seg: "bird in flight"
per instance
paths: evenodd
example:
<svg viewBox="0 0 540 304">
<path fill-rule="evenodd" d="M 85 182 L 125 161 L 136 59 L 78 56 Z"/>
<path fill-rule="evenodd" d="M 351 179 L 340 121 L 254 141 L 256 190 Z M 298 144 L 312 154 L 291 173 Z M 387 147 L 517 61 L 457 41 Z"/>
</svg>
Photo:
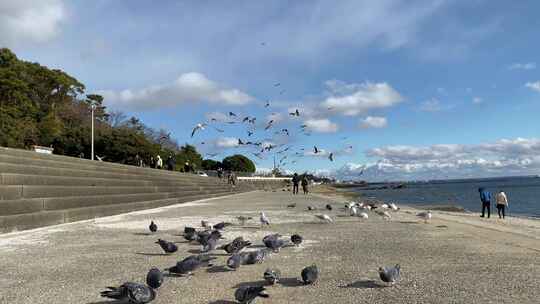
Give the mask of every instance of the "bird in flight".
<svg viewBox="0 0 540 304">
<path fill-rule="evenodd" d="M 229 116 L 231 116 L 232 118 L 232 116 L 236 117 L 237 115 L 235 113 L 231 112 L 229 112 Z"/>
<path fill-rule="evenodd" d="M 267 130 L 272 127 L 272 125 L 274 121 L 275 120 L 270 120 L 265 128 L 265 130 Z"/>
<path fill-rule="evenodd" d="M 331 161 L 335 160 L 333 158 L 333 153 L 330 153 L 328 157 L 330 161 Z"/>
<path fill-rule="evenodd" d="M 315 154 L 319 153 L 319 149 L 315 146 L 314 147 L 314 152 Z"/>
<path fill-rule="evenodd" d="M 289 113 L 289 115 L 294 116 L 295 116 L 299 117 L 300 115 L 299 110 L 297 109 L 293 112 Z"/>
<path fill-rule="evenodd" d="M 270 105 L 269 101 L 268 99 L 265 105 L 265 108 L 269 107 Z"/>
<path fill-rule="evenodd" d="M 194 128 L 192 131 L 191 136 L 192 137 L 193 137 L 195 133 L 199 130 L 204 130 L 204 128 L 208 125 L 204 123 L 198 123 Z"/>
</svg>

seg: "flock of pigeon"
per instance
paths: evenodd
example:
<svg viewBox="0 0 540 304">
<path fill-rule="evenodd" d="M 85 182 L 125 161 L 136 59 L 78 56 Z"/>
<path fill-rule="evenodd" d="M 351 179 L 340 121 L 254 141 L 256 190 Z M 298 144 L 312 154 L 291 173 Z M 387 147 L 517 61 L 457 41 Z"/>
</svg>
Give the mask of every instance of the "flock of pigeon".
<svg viewBox="0 0 540 304">
<path fill-rule="evenodd" d="M 152 302 L 157 296 L 156 290 L 162 285 L 164 278 L 164 273 L 173 276 L 188 276 L 200 268 L 212 266 L 212 261 L 217 258 L 209 254 L 215 250 L 222 250 L 230 255 L 226 262 L 226 267 L 235 271 L 243 265 L 259 264 L 264 262 L 270 255 L 279 253 L 282 248 L 290 246 L 300 246 L 304 238 L 298 234 L 293 234 L 289 239 L 285 239 L 279 234 L 268 234 L 262 240 L 265 248 L 248 251 L 243 250 L 252 246 L 252 242 L 240 236 L 236 238 L 229 243 L 219 246 L 219 241 L 223 239 L 222 232 L 233 223 L 222 222 L 212 225 L 207 221 L 202 220 L 200 228 L 185 226 L 183 236 L 186 241 L 196 243 L 201 246 L 201 253 L 197 255 L 191 255 L 168 268 L 161 270 L 154 268 L 150 269 L 146 278 L 146 284 L 127 282 L 117 287 L 107 287 L 107 290 L 101 292 L 101 296 L 134 304 L 142 304 Z M 349 215 L 367 219 L 370 211 L 389 220 L 391 216 L 390 211 L 396 212 L 400 209 L 394 204 L 381 204 L 350 202 L 345 204 L 344 210 L 348 211 Z M 240 303 L 253 303 L 257 297 L 265 298 L 269 297 L 264 286 L 241 286 L 234 293 L 235 299 Z M 400 264 L 389 267 L 380 267 L 378 271 L 381 280 L 387 284 L 393 285 L 400 280 Z M 304 268 L 301 272 L 302 283 L 308 285 L 317 282 L 320 269 L 314 264 Z M 268 268 L 263 274 L 263 279 L 272 286 L 280 281 L 281 273 L 279 269 Z M 174 243 L 159 238 L 156 242 L 167 255 L 178 251 L 178 246 Z M 270 220 L 264 212 L 260 212 L 259 219 L 261 226 L 270 226 Z M 314 216 L 327 223 L 333 223 L 334 219 L 329 214 L 318 214 Z M 427 222 L 432 216 L 431 211 L 418 213 L 417 216 Z M 153 233 L 157 232 L 159 226 L 152 220 L 148 229 Z M 252 217 L 240 216 L 236 218 L 242 226 Z M 309 205 L 306 210 L 311 211 L 319 210 L 319 208 Z M 328 204 L 323 208 L 329 211 L 333 211 L 333 206 Z M 296 203 L 285 206 L 289 208 L 296 208 Z"/>
</svg>

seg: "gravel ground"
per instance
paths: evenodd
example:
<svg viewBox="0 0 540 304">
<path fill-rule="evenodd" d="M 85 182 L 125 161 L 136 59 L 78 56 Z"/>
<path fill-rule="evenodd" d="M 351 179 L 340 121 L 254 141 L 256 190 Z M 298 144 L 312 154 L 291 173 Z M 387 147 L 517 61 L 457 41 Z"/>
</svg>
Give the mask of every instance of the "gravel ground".
<svg viewBox="0 0 540 304">
<path fill-rule="evenodd" d="M 270 299 L 259 299 L 257 303 L 540 303 L 540 244 L 537 221 L 502 222 L 494 219 L 489 223 L 474 216 L 435 211 L 433 220 L 426 225 L 414 217 L 415 210 L 406 208 L 392 214 L 391 221 L 386 221 L 372 212 L 367 220 L 346 216 L 342 210 L 343 200 L 314 195 L 294 197 L 288 192 L 253 192 L 243 194 L 81 222 L 4 235 L 0 235 L 0 303 L 109 303 L 98 296 L 103 287 L 130 281 L 144 281 L 147 271 L 153 266 L 164 268 L 189 255 L 199 251 L 199 246 L 185 243 L 180 235 L 184 225 L 198 224 L 203 218 L 215 223 L 223 220 L 234 222 L 237 215 L 253 216 L 253 220 L 243 227 L 237 225 L 229 228 L 224 236 L 229 240 L 240 235 L 260 246 L 263 235 L 274 232 L 287 236 L 298 232 L 307 240 L 300 248 L 285 248 L 278 254 L 273 254 L 264 264 L 243 266 L 237 271 L 229 271 L 223 266 L 227 257 L 221 252 L 215 252 L 217 259 L 214 266 L 200 270 L 190 277 L 167 277 L 154 303 L 234 303 L 234 288 L 247 284 L 263 284 L 262 274 L 267 267 L 278 267 L 282 273 L 282 283 L 268 288 Z M 402 278 L 397 286 L 385 287 L 378 278 L 377 268 L 382 265 L 392 265 L 401 264 Z M 321 269 L 320 281 L 312 286 L 303 286 L 297 282 L 302 268 L 315 263 Z M 161 255 L 161 249 L 153 242 L 158 238 L 179 242 L 179 251 L 172 255 Z M 261 230 L 258 225 L 258 213 L 264 209 L 273 224 Z M 312 215 L 326 213 L 336 219 L 334 224 L 322 224 Z M 334 211 L 306 211 L 308 204 L 322 208 L 328 201 L 333 203 Z M 146 230 L 150 219 L 155 220 L 161 230 L 150 236 Z M 291 202 L 298 203 L 295 209 L 284 208 Z"/>
</svg>

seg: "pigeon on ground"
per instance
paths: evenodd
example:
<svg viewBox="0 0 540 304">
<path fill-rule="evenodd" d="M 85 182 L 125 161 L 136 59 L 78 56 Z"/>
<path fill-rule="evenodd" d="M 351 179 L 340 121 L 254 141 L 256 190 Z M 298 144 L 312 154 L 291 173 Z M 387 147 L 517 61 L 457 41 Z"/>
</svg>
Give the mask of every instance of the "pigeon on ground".
<svg viewBox="0 0 540 304">
<path fill-rule="evenodd" d="M 263 286 L 240 286 L 235 292 L 235 298 L 239 303 L 244 304 L 250 304 L 254 302 L 257 297 L 266 298 L 270 297 L 269 296 L 269 295 L 264 293 L 265 287 Z"/>
<path fill-rule="evenodd" d="M 421 212 L 416 215 L 418 217 L 424 220 L 425 223 L 428 223 L 428 219 L 429 221 L 432 217 L 432 215 L 431 211 L 426 211 L 428 212 Z"/>
<path fill-rule="evenodd" d="M 281 248 L 285 246 L 286 245 L 286 241 L 282 239 L 278 238 L 281 236 L 278 234 L 273 234 L 264 237 L 263 240 L 264 245 L 268 248 L 273 250 L 275 252 L 279 252 Z"/>
<path fill-rule="evenodd" d="M 153 233 L 157 232 L 158 228 L 158 227 L 152 220 L 149 226 L 149 230 Z"/>
<path fill-rule="evenodd" d="M 281 273 L 279 269 L 272 269 L 268 268 L 263 274 L 263 277 L 269 284 L 274 285 L 278 282 L 281 277 Z"/>
<path fill-rule="evenodd" d="M 303 241 L 303 237 L 297 234 L 295 234 L 291 236 L 291 242 L 297 246 L 299 246 Z"/>
<path fill-rule="evenodd" d="M 333 209 L 331 205 L 330 204 L 326 204 L 325 208 L 330 211 Z"/>
<path fill-rule="evenodd" d="M 206 245 L 209 239 L 212 238 L 217 240 L 218 239 L 222 238 L 222 236 L 220 232 L 216 230 L 211 231 L 213 232 L 203 231 L 197 232 L 197 240 L 202 246 Z"/>
<path fill-rule="evenodd" d="M 186 239 L 188 241 L 194 241 L 198 239 L 198 236 L 197 231 L 193 228 L 189 227 L 185 227 L 184 232 L 184 239 Z"/>
<path fill-rule="evenodd" d="M 296 207 L 296 203 L 292 203 L 288 205 L 287 204 L 287 208 L 295 208 Z"/>
<path fill-rule="evenodd" d="M 185 234 L 190 233 L 196 234 L 194 233 L 196 233 L 196 229 L 192 227 L 186 226 L 185 225 L 184 232 Z"/>
<path fill-rule="evenodd" d="M 318 279 L 319 271 L 316 265 L 314 264 L 312 265 L 304 268 L 301 273 L 302 280 L 306 285 L 315 283 Z"/>
<path fill-rule="evenodd" d="M 107 287 L 107 290 L 101 292 L 101 296 L 107 298 L 114 299 L 125 302 L 136 304 L 142 304 L 149 303 L 155 299 L 156 293 L 152 287 L 147 286 L 143 284 L 131 282 L 127 282 L 117 287 Z"/>
<path fill-rule="evenodd" d="M 356 206 L 354 206 L 350 208 L 350 216 L 357 216 L 357 210 Z"/>
<path fill-rule="evenodd" d="M 314 215 L 318 218 L 328 223 L 332 223 L 334 222 L 332 218 L 326 214 L 321 214 L 323 215 Z"/>
<path fill-rule="evenodd" d="M 269 219 L 266 216 L 264 212 L 260 212 L 260 218 L 261 226 L 266 225 L 270 225 Z"/>
<path fill-rule="evenodd" d="M 259 250 L 240 253 L 241 257 L 241 262 L 246 265 L 262 263 L 268 257 L 270 253 L 269 253 L 268 249 L 259 249 Z"/>
<path fill-rule="evenodd" d="M 361 212 L 359 216 L 362 218 L 367 219 L 368 219 L 369 216 L 368 215 L 366 212 Z"/>
<path fill-rule="evenodd" d="M 162 284 L 164 279 L 163 273 L 157 268 L 153 267 L 155 268 L 150 269 L 148 273 L 147 274 L 146 281 L 148 286 L 150 286 L 155 289 L 159 288 Z"/>
<path fill-rule="evenodd" d="M 208 239 L 205 244 L 202 244 L 202 248 L 201 252 L 205 252 L 204 253 L 212 251 L 216 249 L 217 247 L 218 239 L 220 239 L 216 237 L 211 235 Z"/>
<path fill-rule="evenodd" d="M 309 206 L 307 207 L 308 211 L 312 211 L 315 210 L 315 207 L 311 206 Z"/>
<path fill-rule="evenodd" d="M 158 239 L 158 241 L 154 243 L 161 245 L 160 246 L 164 252 L 168 254 L 176 252 L 178 249 L 177 245 L 171 242 L 165 241 L 167 240 Z"/>
<path fill-rule="evenodd" d="M 241 237 L 236 237 L 231 243 L 221 246 L 220 249 L 222 249 L 226 251 L 226 252 L 230 254 L 234 254 L 239 252 L 245 248 L 251 245 L 251 241 L 246 241 Z"/>
<path fill-rule="evenodd" d="M 232 256 L 227 259 L 227 267 L 231 268 L 231 269 L 235 270 L 240 267 L 240 266 L 242 263 L 242 256 L 239 254 L 233 254 Z"/>
<path fill-rule="evenodd" d="M 214 259 L 216 259 L 215 257 L 211 257 L 206 255 L 192 255 L 176 263 L 176 265 L 165 270 L 169 271 L 169 273 L 173 273 L 182 275 L 187 274 L 192 274 L 192 272 L 203 266 L 210 266 L 209 262 Z"/>
<path fill-rule="evenodd" d="M 237 217 L 237 218 L 241 226 L 244 226 L 246 222 L 247 221 L 251 219 L 252 219 L 252 217 L 240 216 Z"/>
<path fill-rule="evenodd" d="M 378 271 L 380 277 L 383 282 L 388 283 L 393 286 L 400 278 L 400 266 L 401 265 L 397 264 L 393 267 L 380 267 Z"/>
</svg>

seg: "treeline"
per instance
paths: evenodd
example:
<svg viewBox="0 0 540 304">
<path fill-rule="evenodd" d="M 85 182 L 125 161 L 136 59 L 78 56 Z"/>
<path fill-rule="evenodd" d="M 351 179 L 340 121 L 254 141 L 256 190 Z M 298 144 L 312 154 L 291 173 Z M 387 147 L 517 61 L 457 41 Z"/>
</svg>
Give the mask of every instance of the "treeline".
<svg viewBox="0 0 540 304">
<path fill-rule="evenodd" d="M 160 155 L 164 162 L 171 154 L 175 161 L 177 170 L 183 170 L 185 162 L 189 162 L 191 169 L 202 169 L 203 159 L 194 146 L 188 145 L 181 146 L 169 136 L 166 130 L 156 130 L 147 126 L 135 117 L 128 118 L 122 112 L 109 112 L 103 104 L 103 97 L 95 94 L 86 94 L 86 87 L 75 78 L 60 70 L 48 68 L 39 64 L 19 60 L 15 54 L 3 47 L 0 51 L 0 146 L 28 149 L 35 145 L 53 147 L 56 154 L 78 157 L 90 158 L 91 148 L 91 105 L 95 104 L 95 154 L 110 162 L 138 165 L 140 160 L 149 165 L 151 158 Z"/>
</svg>

